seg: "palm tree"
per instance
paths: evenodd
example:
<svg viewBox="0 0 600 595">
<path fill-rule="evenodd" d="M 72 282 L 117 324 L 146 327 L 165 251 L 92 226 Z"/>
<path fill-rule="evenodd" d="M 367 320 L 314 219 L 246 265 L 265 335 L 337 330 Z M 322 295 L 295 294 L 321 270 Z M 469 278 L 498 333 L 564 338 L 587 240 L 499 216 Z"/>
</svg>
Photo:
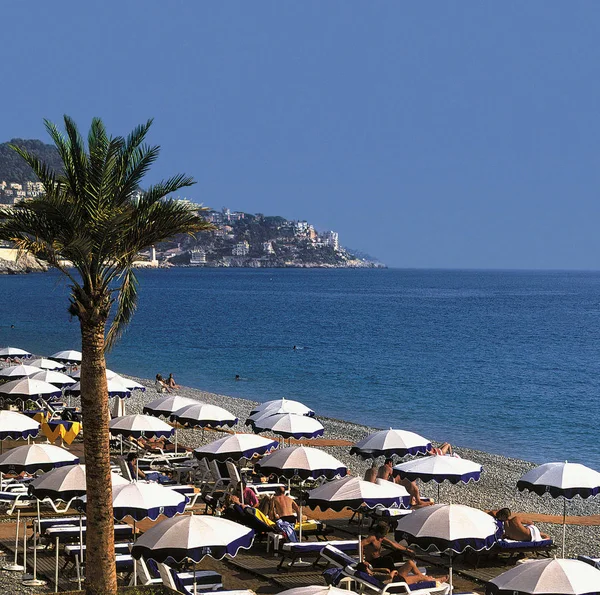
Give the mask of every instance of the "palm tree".
<svg viewBox="0 0 600 595">
<path fill-rule="evenodd" d="M 144 193 L 139 190 L 142 179 L 159 154 L 159 147 L 145 146 L 144 141 L 152 121 L 135 128 L 127 138 L 109 137 L 100 118 L 92 121 L 86 144 L 72 118 L 64 116 L 65 135 L 48 120 L 45 124 L 62 160 L 62 171 L 54 171 L 32 154 L 16 146 L 12 147 L 31 167 L 45 188 L 45 194 L 38 198 L 0 209 L 0 239 L 12 240 L 20 251 L 28 252 L 55 267 L 68 279 L 71 292 L 69 312 L 79 319 L 82 339 L 81 397 L 84 431 L 84 449 L 87 472 L 86 591 L 88 595 L 108 595 L 116 593 L 117 585 L 115 567 L 109 439 L 109 414 L 105 354 L 115 343 L 135 311 L 138 283 L 132 267 L 137 254 L 142 250 L 180 233 L 192 233 L 212 227 L 198 214 L 202 209 L 166 197 L 172 193 L 195 182 L 191 178 L 179 175 L 151 186 Z"/>
</svg>

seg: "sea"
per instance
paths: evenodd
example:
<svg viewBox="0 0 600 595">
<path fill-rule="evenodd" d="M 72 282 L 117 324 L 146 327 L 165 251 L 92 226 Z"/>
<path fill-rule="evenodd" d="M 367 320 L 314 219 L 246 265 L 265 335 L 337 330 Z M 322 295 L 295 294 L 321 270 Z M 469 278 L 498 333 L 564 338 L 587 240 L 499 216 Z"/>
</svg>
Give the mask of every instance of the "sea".
<svg viewBox="0 0 600 595">
<path fill-rule="evenodd" d="M 283 397 L 300 400 L 322 415 L 378 427 L 412 430 L 430 439 L 542 463 L 566 460 L 580 462 L 600 470 L 599 407 L 600 373 L 600 272 L 361 269 L 227 269 L 177 268 L 160 270 L 139 270 L 139 307 L 120 343 L 107 357 L 110 369 L 146 378 L 173 373 L 178 383 L 212 392 L 261 401 Z M 62 349 L 80 349 L 79 324 L 68 315 L 68 283 L 55 272 L 0 277 L 0 346 L 16 346 L 45 356 Z"/>
</svg>

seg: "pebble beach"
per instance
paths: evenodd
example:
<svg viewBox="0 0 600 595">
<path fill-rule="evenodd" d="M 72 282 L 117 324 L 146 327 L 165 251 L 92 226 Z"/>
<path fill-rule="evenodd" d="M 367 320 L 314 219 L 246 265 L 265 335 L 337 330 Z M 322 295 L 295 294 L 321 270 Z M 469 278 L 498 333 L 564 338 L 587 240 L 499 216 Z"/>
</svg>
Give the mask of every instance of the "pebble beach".
<svg viewBox="0 0 600 595">
<path fill-rule="evenodd" d="M 459 503 L 482 509 L 494 509 L 509 507 L 513 512 L 563 515 L 563 499 L 554 499 L 547 494 L 542 497 L 526 492 L 519 492 L 516 488 L 517 479 L 537 465 L 530 462 L 460 446 L 453 445 L 455 453 L 461 457 L 481 464 L 484 470 L 479 481 L 454 485 L 444 481 L 440 488 L 440 501 L 444 503 Z M 256 402 L 182 386 L 173 393 L 226 408 L 240 420 L 232 429 L 238 432 L 250 432 L 244 423 Z M 582 554 L 596 556 L 600 551 L 600 526 L 568 525 L 566 533 L 566 555 L 570 557 Z M 321 416 L 317 409 L 316 416 L 326 429 L 323 438 L 328 440 L 354 443 L 380 428 L 370 427 Z M 142 413 L 143 406 L 159 397 L 151 380 L 128 376 L 147 387 L 145 392 L 135 391 L 126 403 L 127 413 Z M 371 462 L 349 454 L 349 446 L 319 446 L 346 464 L 352 474 L 362 476 Z M 567 504 L 567 516 L 587 516 L 600 514 L 600 502 L 597 497 L 585 500 L 577 497 Z M 219 435 L 211 431 L 179 429 L 178 434 L 180 443 L 193 448 L 215 440 Z M 550 534 L 559 546 L 562 538 L 562 527 L 556 524 L 535 522 L 542 531 Z M 421 494 L 438 500 L 438 483 L 420 483 Z M 547 438 L 540 438 L 540 448 L 543 448 L 543 440 L 552 440 L 550 433 Z M 462 444 L 469 444 L 469 436 L 465 434 Z M 418 432 L 418 428 L 405 428 Z"/>
</svg>

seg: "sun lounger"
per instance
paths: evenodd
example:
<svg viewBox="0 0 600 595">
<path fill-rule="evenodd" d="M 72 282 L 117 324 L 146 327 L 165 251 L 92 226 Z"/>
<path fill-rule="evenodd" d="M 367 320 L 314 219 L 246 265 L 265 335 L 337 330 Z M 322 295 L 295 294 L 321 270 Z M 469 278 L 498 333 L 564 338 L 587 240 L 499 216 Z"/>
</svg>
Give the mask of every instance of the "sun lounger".
<svg viewBox="0 0 600 595">
<path fill-rule="evenodd" d="M 223 588 L 221 576 L 217 573 L 212 571 L 197 571 L 194 579 L 194 573 L 179 573 L 165 564 L 157 564 L 160 576 L 164 585 L 173 590 L 188 595 L 193 595 L 193 584 L 196 583 L 197 590 L 202 592 L 211 591 L 216 591 Z"/>
<path fill-rule="evenodd" d="M 593 566 L 598 569 L 600 569 L 600 558 L 591 557 L 582 555 L 579 555 L 577 559 Z"/>
<path fill-rule="evenodd" d="M 279 487 L 286 487 L 285 484 L 277 483 L 246 483 L 247 487 L 251 489 L 258 497 L 266 495 L 274 495 L 276 491 Z M 241 476 L 238 468 L 232 461 L 227 461 L 226 464 L 228 474 L 232 487 L 235 489 L 241 480 Z"/>
<path fill-rule="evenodd" d="M 137 562 L 137 585 L 144 585 L 162 584 L 163 580 L 160 573 L 159 565 L 152 559 L 145 560 L 144 558 L 140 558 Z M 196 571 L 196 578 L 198 591 L 214 590 L 218 588 L 222 587 L 222 578 L 219 573 L 212 571 Z M 194 579 L 194 572 L 177 572 L 177 576 L 184 585 L 193 585 Z M 134 577 L 131 577 L 130 586 L 134 584 Z"/>
<path fill-rule="evenodd" d="M 538 556 L 550 557 L 552 552 L 555 548 L 553 540 L 549 539 L 538 541 L 518 541 L 507 539 L 498 539 L 491 549 L 473 553 L 476 558 L 475 565 L 477 568 L 482 561 L 493 559 L 498 559 L 502 554 L 502 561 L 507 565 L 513 563 L 517 558 L 523 554 Z"/>
<path fill-rule="evenodd" d="M 405 593 L 409 593 L 412 595 L 445 595 L 449 593 L 450 589 L 450 585 L 446 583 L 439 584 L 435 581 L 426 581 L 415 583 L 410 585 L 405 582 L 396 582 L 385 584 L 381 581 L 365 572 L 357 571 L 353 566 L 349 566 L 342 569 L 343 582 L 353 582 L 359 585 L 359 590 L 370 589 L 379 595 Z"/>
<path fill-rule="evenodd" d="M 43 536 L 50 544 L 55 542 L 62 543 L 80 540 L 80 527 L 77 525 L 63 525 L 50 527 L 46 530 Z M 127 524 L 114 524 L 114 533 L 115 539 L 133 538 L 133 527 Z M 81 530 L 81 534 L 85 535 L 87 527 L 83 526 Z"/>
<path fill-rule="evenodd" d="M 317 542 L 287 542 L 282 544 L 278 551 L 281 558 L 278 568 L 281 568 L 286 559 L 290 559 L 287 566 L 292 567 L 298 558 L 302 558 L 315 557 L 314 565 L 316 566 L 321 556 L 323 549 L 326 547 L 323 542 L 315 541 Z M 358 552 L 358 540 L 333 540 L 326 543 L 328 546 L 336 548 L 340 551 L 346 552 L 350 551 L 354 552 Z"/>
</svg>

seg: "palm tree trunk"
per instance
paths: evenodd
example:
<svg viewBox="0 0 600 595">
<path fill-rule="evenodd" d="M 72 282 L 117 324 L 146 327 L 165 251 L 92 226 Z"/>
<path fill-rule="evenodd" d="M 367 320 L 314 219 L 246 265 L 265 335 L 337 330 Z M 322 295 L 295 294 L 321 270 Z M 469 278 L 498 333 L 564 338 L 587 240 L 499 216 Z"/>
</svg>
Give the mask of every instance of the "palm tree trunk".
<svg viewBox="0 0 600 595">
<path fill-rule="evenodd" d="M 110 474 L 109 414 L 104 345 L 105 320 L 92 323 L 81 320 L 82 345 L 81 386 L 81 399 L 83 418 L 87 497 L 86 513 L 87 519 L 86 542 L 86 572 L 85 591 L 86 595 L 115 595 L 117 591 L 117 583 L 114 550 L 114 525 L 112 499 L 112 486 Z"/>
</svg>

